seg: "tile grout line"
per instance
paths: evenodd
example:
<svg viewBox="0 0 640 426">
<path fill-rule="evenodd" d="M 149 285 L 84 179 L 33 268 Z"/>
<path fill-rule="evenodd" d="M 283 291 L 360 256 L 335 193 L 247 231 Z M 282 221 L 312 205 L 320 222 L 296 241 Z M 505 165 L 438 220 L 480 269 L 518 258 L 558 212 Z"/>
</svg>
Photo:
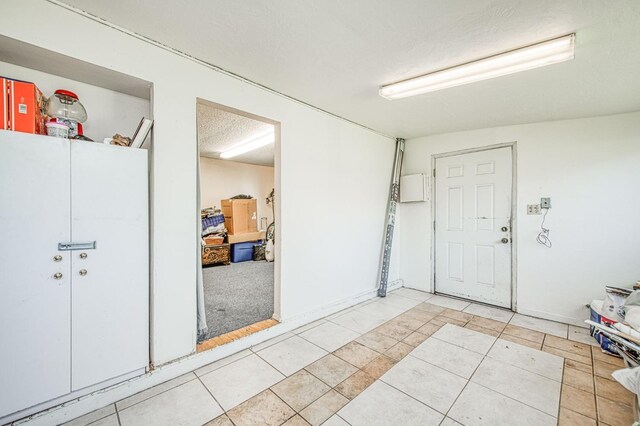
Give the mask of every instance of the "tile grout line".
<svg viewBox="0 0 640 426">
<path fill-rule="evenodd" d="M 292 410 L 294 414 L 286 419 L 281 424 L 281 425 L 287 422 L 291 419 L 297 415 L 299 415 L 299 412 L 292 407 L 285 401 L 275 392 L 270 387 L 263 391 L 258 394 L 258 395 L 268 390 L 269 391 L 274 394 L 276 398 L 277 398 L 288 407 Z"/>
<path fill-rule="evenodd" d="M 463 388 L 457 396 L 445 414 L 445 419 L 449 417 L 449 414 L 451 410 L 455 405 L 458 400 L 464 391 L 467 387 L 470 382 L 471 384 L 471 378 L 473 377 L 484 360 L 489 352 L 493 347 L 497 341 L 497 337 L 489 349 L 488 348 L 487 354 L 484 354 L 482 359 L 478 364 L 467 380 L 464 387 Z M 437 340 L 440 340 L 435 337 L 433 337 Z M 456 421 L 458 420 L 452 419 Z"/>
<path fill-rule="evenodd" d="M 563 390 L 565 385 L 564 380 L 564 376 L 566 360 L 563 356 L 562 370 L 561 383 L 560 393 L 560 397 L 558 403 L 558 407 L 557 418 L 559 423 L 560 416 L 560 412 L 562 408 L 563 394 Z M 545 333 L 545 337 L 543 340 L 543 344 L 546 339 L 546 335 Z M 595 402 L 595 397 L 594 399 L 594 404 Z M 597 414 L 596 412 L 596 416 L 597 418 Z"/>
<path fill-rule="evenodd" d="M 562 357 L 562 376 L 560 376 L 560 398 L 558 398 L 558 414 L 555 419 L 558 419 L 558 424 L 560 421 L 560 410 L 562 410 L 562 397 L 564 385 L 564 371 L 566 362 L 566 358 Z M 544 339 L 542 342 L 542 347 L 547 340 L 547 335 L 545 332 Z M 569 327 L 567 327 L 567 340 L 569 340 Z M 598 413 L 596 411 L 596 418 L 598 417 Z M 591 355 L 591 351 L 589 351 L 589 355 Z M 593 367 L 591 367 L 591 368 L 593 372 Z M 591 362 L 593 363 L 593 359 Z M 595 397 L 594 402 L 595 404 Z"/>
<path fill-rule="evenodd" d="M 596 422 L 599 422 L 600 414 L 596 384 L 595 365 L 595 360 L 593 354 L 593 350 L 594 349 L 590 348 L 589 353 L 592 364 L 591 363 L 591 368 L 593 384 L 594 395 L 594 399 Z"/>
<path fill-rule="evenodd" d="M 255 354 L 260 351 L 264 350 L 273 346 L 277 344 L 285 341 L 293 337 L 299 335 L 290 331 L 279 336 L 273 337 L 273 338 L 255 345 L 246 349 L 250 351 Z M 292 333 L 292 335 L 287 337 L 282 338 L 282 339 L 256 350 L 254 348 L 270 341 L 270 340 L 277 339 L 281 337 L 286 335 L 288 333 Z"/>
<path fill-rule="evenodd" d="M 114 406 L 116 413 L 116 415 L 118 423 L 119 426 L 122 426 L 122 423 L 120 418 L 120 414 L 116 404 L 114 402 Z"/>
<path fill-rule="evenodd" d="M 352 426 L 352 424 L 347 421 L 336 412 L 334 415 L 341 419 L 343 421 L 350 426 Z M 347 402 L 347 404 L 345 406 L 349 404 Z M 350 401 L 351 403 L 351 400 Z"/>
<path fill-rule="evenodd" d="M 513 367 L 546 379 L 553 381 L 557 383 L 563 384 L 564 362 L 566 358 L 556 355 L 548 353 L 547 354 L 555 356 L 563 359 L 562 363 L 563 365 L 562 370 L 562 374 L 560 380 L 556 380 L 549 377 L 533 371 L 531 371 L 506 361 L 499 360 L 491 356 L 487 353 L 484 357 L 497 361 L 503 362 Z M 519 344 L 514 342 L 508 342 L 514 344 Z M 537 350 L 540 352 L 545 352 L 541 350 Z M 501 337 L 497 337 L 496 341 Z M 527 346 L 521 345 L 527 348 Z M 531 348 L 529 349 L 536 350 Z M 493 344 L 492 347 L 493 349 Z"/>
<path fill-rule="evenodd" d="M 155 397 L 177 388 L 191 382 L 192 381 L 198 379 L 198 377 L 193 370 L 189 373 L 193 373 L 195 377 L 185 382 L 167 389 L 163 391 L 145 398 L 126 407 L 121 410 L 124 411 L 132 407 L 148 400 Z M 133 397 L 148 390 L 153 389 L 153 388 L 148 388 L 121 400 L 115 402 L 114 404 L 117 412 L 120 412 L 117 407 L 117 403 Z M 172 379 L 165 382 L 161 383 L 155 386 L 159 386 L 170 381 L 176 379 Z M 184 374 L 189 374 L 188 372 Z"/>
<path fill-rule="evenodd" d="M 118 415 L 117 414 L 117 407 L 115 407 L 115 403 L 113 403 L 115 411 L 115 413 L 108 414 L 102 417 L 96 419 L 88 423 L 86 423 L 86 426 L 89 426 L 94 424 L 109 417 L 114 414 Z M 5 426 L 13 425 L 15 423 L 9 423 Z M 120 426 L 119 416 L 117 416 L 118 423 Z M 101 408 L 102 409 L 107 408 L 110 404 L 106 406 Z M 78 419 L 73 419 L 69 421 L 73 421 Z M 86 414 L 90 414 L 92 413 L 88 413 Z"/>
<path fill-rule="evenodd" d="M 508 399 L 516 402 L 530 408 L 539 412 L 545 415 L 554 418 L 557 422 L 558 418 L 550 414 L 528 404 L 524 402 L 518 400 L 514 398 L 497 391 L 479 383 L 475 382 L 473 382 L 474 384 L 482 387 L 488 390 L 496 393 Z"/>
<path fill-rule="evenodd" d="M 209 389 L 196 374 L 197 379 L 214 401 L 222 410 L 224 415 L 228 414 L 227 413 L 227 412 L 218 401 Z M 215 418 L 220 417 L 220 415 L 215 417 L 214 416 L 214 419 L 210 419 L 209 421 L 216 419 Z M 230 417 L 229 420 L 231 420 Z"/>
<path fill-rule="evenodd" d="M 505 397 L 529 407 L 549 416 L 553 417 L 552 415 L 545 412 L 522 401 L 520 401 L 510 396 L 496 390 L 488 387 L 477 382 L 472 382 L 475 384 L 481 386 L 494 392 Z M 493 358 L 488 356 L 489 351 L 491 350 L 497 341 L 497 338 L 496 340 L 481 362 L 478 366 L 478 368 L 487 357 L 493 360 Z M 562 381 L 560 381 L 560 394 L 558 400 L 558 407 L 560 407 L 560 402 L 562 391 Z M 536 373 L 530 372 L 544 378 L 556 382 L 558 382 L 554 380 Z M 511 364 L 513 367 L 525 371 L 529 371 Z M 563 370 L 564 368 L 564 357 L 559 357 L 563 359 Z M 554 418 L 558 421 L 558 416 Z M 471 382 L 472 375 L 469 381 Z M 543 350 L 539 352 L 544 352 Z M 475 376 L 475 370 L 474 373 Z"/>
</svg>

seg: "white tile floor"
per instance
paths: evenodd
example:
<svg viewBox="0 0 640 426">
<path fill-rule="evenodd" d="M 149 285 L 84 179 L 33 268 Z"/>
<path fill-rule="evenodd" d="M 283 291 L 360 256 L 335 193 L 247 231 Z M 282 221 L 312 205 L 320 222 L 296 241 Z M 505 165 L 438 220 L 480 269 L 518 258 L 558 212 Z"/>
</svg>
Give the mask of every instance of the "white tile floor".
<svg viewBox="0 0 640 426">
<path fill-rule="evenodd" d="M 428 424 L 433 421 L 439 422 L 446 416 L 462 424 L 520 424 L 521 415 L 526 415 L 540 424 L 555 424 L 559 406 L 563 358 L 453 325 L 447 324 L 421 344 L 379 379 L 389 386 L 381 386 L 370 392 L 366 390 L 336 414 L 349 423 L 358 424 L 359 415 L 373 422 L 367 424 Z M 408 418 L 406 423 L 387 423 L 389 404 L 372 405 L 369 393 L 374 392 L 375 398 L 381 401 L 399 398 L 397 390 L 440 413 L 441 417 L 433 416 L 431 412 L 423 420 L 420 416 Z M 478 398 L 477 393 L 481 394 L 482 406 L 474 402 L 469 406 L 465 401 Z M 379 423 L 375 423 L 374 419 L 385 419 Z M 524 358 L 516 357 L 524 354 Z"/>
<path fill-rule="evenodd" d="M 303 338 L 327 351 L 331 352 L 337 349 L 360 336 L 359 333 L 332 322 L 326 322 L 302 333 L 299 336 Z"/>
<path fill-rule="evenodd" d="M 497 361 L 512 365 L 533 373 L 543 376 L 556 381 L 561 382 L 563 373 L 563 363 L 561 357 L 510 342 L 499 338 L 489 351 L 488 356 Z"/>
<path fill-rule="evenodd" d="M 377 381 L 368 388 L 338 412 L 338 416 L 345 420 L 349 425 L 356 426 L 391 425 L 421 425 L 425 426 L 434 425 L 439 425 L 444 416 L 410 396 L 382 381 Z"/>
<path fill-rule="evenodd" d="M 304 418 L 313 424 L 338 425 L 512 425 L 537 425 L 556 424 L 560 397 L 564 358 L 452 324 L 446 324 L 416 347 L 371 385 L 350 401 L 331 389 L 359 369 L 330 353 L 352 341 L 360 341 L 382 354 L 398 341 L 377 333 L 364 334 L 414 307 L 436 316 L 446 308 L 579 341 L 586 340 L 583 329 L 520 315 L 504 310 L 407 289 L 399 289 L 385 298 L 369 301 L 296 330 L 137 394 L 74 421 L 72 425 L 202 425 L 238 406 L 256 395 L 264 395 L 262 404 L 272 404 L 275 398 L 293 413 L 288 404 L 301 414 L 290 418 L 291 424 L 304 424 Z M 290 395 L 290 389 L 301 384 L 316 390 L 320 399 L 308 406 L 310 395 Z M 293 375 L 292 382 L 282 381 Z M 243 415 L 235 413 L 237 420 Z"/>
<path fill-rule="evenodd" d="M 229 410 L 239 404 L 282 380 L 286 377 L 270 365 L 262 358 L 254 354 L 252 354 L 226 366 L 200 377 L 202 383 L 217 401 L 225 410 Z"/>
</svg>

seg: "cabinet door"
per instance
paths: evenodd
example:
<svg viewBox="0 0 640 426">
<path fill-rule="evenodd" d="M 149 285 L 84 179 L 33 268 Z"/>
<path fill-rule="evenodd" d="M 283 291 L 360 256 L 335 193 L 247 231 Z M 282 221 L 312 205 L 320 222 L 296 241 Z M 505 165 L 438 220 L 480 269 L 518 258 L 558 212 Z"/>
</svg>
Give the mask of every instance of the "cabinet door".
<svg viewBox="0 0 640 426">
<path fill-rule="evenodd" d="M 70 208 L 69 141 L 65 140 L 16 132 L 0 131 L 0 417 L 68 393 L 70 388 L 70 253 L 57 251 L 57 243 L 70 241 Z M 56 273 L 62 274 L 58 279 L 54 278 Z M 57 262 L 54 256 L 62 256 Z"/>
<path fill-rule="evenodd" d="M 72 238 L 74 242 L 96 242 L 95 250 L 74 250 L 72 260 L 72 389 L 77 390 L 148 366 L 149 355 L 148 236 L 148 192 L 146 151 L 91 143 L 74 141 L 71 145 L 71 194 Z"/>
</svg>

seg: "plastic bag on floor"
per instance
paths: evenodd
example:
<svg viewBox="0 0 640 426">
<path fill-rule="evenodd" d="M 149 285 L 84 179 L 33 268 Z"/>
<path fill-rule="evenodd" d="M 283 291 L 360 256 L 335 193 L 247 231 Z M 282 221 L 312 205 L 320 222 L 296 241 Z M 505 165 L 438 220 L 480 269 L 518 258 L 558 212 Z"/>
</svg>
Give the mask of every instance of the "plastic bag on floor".
<svg viewBox="0 0 640 426">
<path fill-rule="evenodd" d="M 625 320 L 630 326 L 636 330 L 640 331 L 640 290 L 635 290 L 626 298 L 625 303 Z"/>
<path fill-rule="evenodd" d="M 628 390 L 632 392 L 638 396 L 640 396 L 640 367 L 636 367 L 634 368 L 628 368 L 614 371 L 612 374 L 613 378 L 617 381 Z"/>
</svg>

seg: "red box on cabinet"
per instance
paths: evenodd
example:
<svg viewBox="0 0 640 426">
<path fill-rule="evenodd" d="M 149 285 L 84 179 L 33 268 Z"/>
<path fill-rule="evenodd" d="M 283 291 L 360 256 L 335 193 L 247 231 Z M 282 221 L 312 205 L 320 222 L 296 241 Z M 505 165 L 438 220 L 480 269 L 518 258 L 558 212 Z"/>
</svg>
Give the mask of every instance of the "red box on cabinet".
<svg viewBox="0 0 640 426">
<path fill-rule="evenodd" d="M 3 79 L 3 92 L 4 104 L 3 119 L 5 116 L 4 129 L 37 134 L 47 134 L 45 123 L 45 115 L 43 111 L 45 103 L 45 97 L 35 84 L 21 81 L 7 79 Z"/>
<path fill-rule="evenodd" d="M 8 123 L 9 119 L 8 114 L 8 106 L 7 79 L 0 77 L 0 94 L 2 97 L 0 100 L 0 118 L 2 121 L 0 124 L 0 129 L 4 130 L 8 130 Z"/>
</svg>

